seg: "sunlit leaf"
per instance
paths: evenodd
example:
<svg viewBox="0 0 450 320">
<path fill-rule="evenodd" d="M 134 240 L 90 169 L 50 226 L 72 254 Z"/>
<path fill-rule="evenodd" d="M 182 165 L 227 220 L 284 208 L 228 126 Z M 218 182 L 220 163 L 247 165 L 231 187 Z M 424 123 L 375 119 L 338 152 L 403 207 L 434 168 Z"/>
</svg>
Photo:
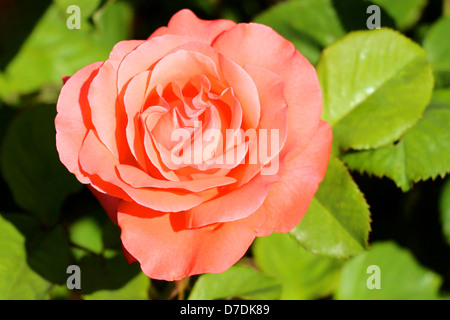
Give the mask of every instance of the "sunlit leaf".
<svg viewBox="0 0 450 320">
<path fill-rule="evenodd" d="M 418 263 L 410 252 L 391 242 L 374 243 L 370 251 L 363 252 L 344 265 L 339 286 L 335 294 L 335 298 L 349 300 L 357 299 L 358 300 L 372 299 L 392 300 L 437 299 L 440 286 L 442 282 L 441 278 L 435 273 L 425 268 Z M 368 268 L 371 266 L 377 266 L 374 268 Z"/>
<path fill-rule="evenodd" d="M 343 159 L 352 169 L 371 174 L 381 177 L 385 176 L 393 180 L 403 191 L 407 191 L 411 188 L 413 183 L 421 180 L 425 180 L 439 176 L 443 176 L 450 171 L 450 91 L 446 93 L 435 94 L 433 101 L 426 111 L 422 119 L 419 120 L 416 125 L 409 129 L 397 143 L 393 143 L 378 149 L 364 151 L 352 152 L 344 155 Z M 442 101 L 442 99 L 447 100 L 447 102 Z"/>
<path fill-rule="evenodd" d="M 366 149 L 380 147 L 396 140 L 408 129 L 414 125 L 421 116 L 430 100 L 433 87 L 433 78 L 430 64 L 427 60 L 425 52 L 419 45 L 397 32 L 387 29 L 360 31 L 351 33 L 324 50 L 317 68 L 322 89 L 324 102 L 323 119 L 329 122 L 333 127 L 334 145 L 342 150 L 351 149 Z"/>
<path fill-rule="evenodd" d="M 38 90 L 44 85 L 53 85 L 58 87 L 62 85 L 62 77 L 71 75 L 83 67 L 91 63 L 106 59 L 113 46 L 120 40 L 125 40 L 129 34 L 129 27 L 132 15 L 129 5 L 123 2 L 110 2 L 100 9 L 98 13 L 94 14 L 93 25 L 89 20 L 100 1 L 81 1 L 77 2 L 62 0 L 55 1 L 55 3 L 48 8 L 20 49 L 16 56 L 10 62 L 3 73 L 0 73 L 0 97 L 11 102 L 16 102 L 18 95 L 31 93 Z M 80 29 L 68 29 L 67 20 L 72 15 L 66 11 L 69 3 L 73 5 L 79 5 L 81 18 Z"/>
<path fill-rule="evenodd" d="M 190 300 L 206 300 L 231 298 L 262 299 L 268 300 L 277 299 L 280 295 L 281 287 L 279 282 L 260 273 L 252 267 L 240 265 L 236 265 L 224 272 L 219 274 L 206 274 L 201 276 L 196 282 L 189 297 Z"/>
<path fill-rule="evenodd" d="M 23 236 L 11 223 L 0 216 L 0 300 L 9 300 L 44 299 L 47 297 L 51 284 L 39 275 L 28 266 L 26 258 L 25 241 Z"/>
<path fill-rule="evenodd" d="M 281 283 L 281 299 L 311 299 L 325 297 L 333 292 L 336 287 L 339 276 L 341 262 L 335 259 L 319 257 L 301 247 L 295 239 L 289 234 L 277 234 L 275 233 L 270 236 L 257 238 L 253 246 L 253 252 L 256 264 L 261 269 L 262 273 L 272 277 Z"/>
</svg>

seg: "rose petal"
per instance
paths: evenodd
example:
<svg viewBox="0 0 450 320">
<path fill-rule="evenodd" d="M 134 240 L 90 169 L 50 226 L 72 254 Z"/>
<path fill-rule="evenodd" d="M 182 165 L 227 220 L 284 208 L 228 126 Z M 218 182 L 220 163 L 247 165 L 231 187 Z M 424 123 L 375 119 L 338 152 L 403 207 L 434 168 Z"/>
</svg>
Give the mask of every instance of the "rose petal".
<svg viewBox="0 0 450 320">
<path fill-rule="evenodd" d="M 144 41 L 122 41 L 115 45 L 108 59 L 100 68 L 98 73 L 93 80 L 89 88 L 88 97 L 91 112 L 92 122 L 99 138 L 112 153 L 117 157 L 119 156 L 119 150 L 120 146 L 116 132 L 117 125 L 119 121 L 126 121 L 117 117 L 122 113 L 117 112 L 116 102 L 117 104 L 117 70 L 124 56 L 133 50 Z"/>
<path fill-rule="evenodd" d="M 218 273 L 226 270 L 243 256 L 253 241 L 256 233 L 264 221 L 264 215 L 260 213 L 254 214 L 245 219 L 233 221 L 228 223 L 220 223 L 197 229 L 185 229 L 185 218 L 182 213 L 172 214 L 162 214 L 130 202 L 122 202 L 119 207 L 118 222 L 122 231 L 121 236 L 124 247 L 140 262 L 143 272 L 152 279 L 160 279 L 169 281 L 178 280 L 188 276 L 204 273 Z"/>
<path fill-rule="evenodd" d="M 256 128 L 260 119 L 260 102 L 258 98 L 258 91 L 252 79 L 242 67 L 224 55 L 220 54 L 215 50 L 206 44 L 198 42 L 189 42 L 178 47 L 177 50 L 185 50 L 191 52 L 197 52 L 210 58 L 217 67 L 219 73 L 220 85 L 227 87 L 232 88 L 234 94 L 239 101 L 242 107 L 242 111 L 246 126 L 249 128 Z M 210 89 L 213 91 L 217 91 L 214 86 Z"/>
<path fill-rule="evenodd" d="M 260 175 L 255 177 L 250 181 L 241 187 L 230 192 L 219 196 L 211 200 L 205 202 L 185 212 L 187 228 L 196 228 L 219 222 L 228 222 L 245 218 L 251 215 L 261 206 L 265 199 L 271 185 L 279 180 L 279 175 Z"/>
<path fill-rule="evenodd" d="M 114 156 L 98 139 L 91 130 L 87 135 L 79 154 L 79 159 L 81 168 L 88 176 L 93 187 L 97 187 L 109 195 L 127 200 L 131 198 L 138 203 L 153 209 L 166 212 L 176 212 L 189 209 L 198 205 L 204 201 L 204 197 L 193 194 L 181 194 L 160 189 L 146 188 L 134 188 L 125 183 L 117 174 L 116 168 L 119 164 L 118 160 Z"/>
<path fill-rule="evenodd" d="M 83 176 L 80 172 L 78 161 L 78 153 L 88 130 L 86 126 L 91 126 L 89 104 L 86 99 L 90 84 L 95 76 L 98 72 L 98 68 L 104 63 L 96 62 L 85 67 L 74 74 L 63 86 L 57 102 L 57 115 L 55 119 L 56 135 L 56 144 L 60 159 L 70 172 L 74 174 L 81 183 L 88 183 L 89 180 Z"/>
<path fill-rule="evenodd" d="M 118 71 L 118 79 L 117 83 L 118 91 L 120 92 L 125 84 L 136 75 L 151 68 L 154 64 L 174 49 L 184 44 L 193 41 L 190 38 L 176 35 L 165 35 L 165 36 L 153 38 L 146 41 L 131 52 L 124 58 L 120 64 Z"/>
<path fill-rule="evenodd" d="M 207 56 L 197 52 L 182 50 L 177 50 L 177 51 L 166 56 L 157 63 L 153 69 L 149 85 L 150 90 L 157 85 L 160 85 L 164 87 L 171 82 L 178 82 L 182 87 L 195 76 L 202 74 L 215 78 L 219 78 L 217 68 L 213 60 Z"/>
<path fill-rule="evenodd" d="M 156 30 L 148 39 L 168 34 L 174 34 L 187 36 L 196 40 L 207 42 L 209 44 L 222 32 L 229 29 L 235 25 L 236 23 L 230 20 L 221 19 L 209 21 L 200 19 L 189 9 L 183 9 L 175 14 L 170 20 L 167 27 L 162 27 Z"/>
<path fill-rule="evenodd" d="M 136 188 L 155 188 L 170 189 L 168 188 L 177 189 L 184 189 L 191 192 L 200 192 L 212 188 L 226 185 L 234 183 L 237 179 L 230 177 L 213 177 L 206 179 L 183 181 L 172 181 L 155 179 L 139 169 L 128 165 L 118 165 L 117 169 L 121 178 L 127 183 Z"/>
<path fill-rule="evenodd" d="M 250 24 L 239 24 L 218 36 L 212 45 L 216 50 L 243 67 L 248 64 L 266 68 L 281 76 L 285 82 L 285 96 L 288 104 L 289 122 L 288 136 L 285 147 L 289 151 L 300 143 L 302 148 L 308 144 L 317 129 L 322 111 L 322 102 L 320 86 L 315 69 L 295 48 L 292 43 L 281 36 L 269 27 L 251 22 Z"/>
<path fill-rule="evenodd" d="M 150 75 L 150 71 L 145 71 L 135 76 L 128 84 L 125 91 L 121 97 L 123 99 L 124 111 L 127 117 L 126 134 L 127 141 L 131 152 L 141 167 L 147 169 L 147 164 L 145 151 L 142 137 L 140 133 L 140 128 L 139 124 L 140 120 L 140 115 L 145 103 L 147 86 Z"/>
<path fill-rule="evenodd" d="M 285 84 L 282 78 L 278 75 L 264 68 L 251 65 L 246 65 L 244 68 L 252 78 L 258 90 L 259 99 L 261 102 L 261 119 L 258 127 L 256 131 L 258 137 L 255 145 L 249 149 L 249 156 L 246 162 L 229 174 L 237 178 L 239 182 L 238 186 L 245 184 L 258 173 L 260 172 L 263 166 L 273 160 L 271 164 L 273 170 L 264 169 L 264 174 L 275 173 L 284 157 L 280 152 L 284 147 L 287 136 L 288 109 L 284 95 L 285 89 Z M 272 141 L 272 139 L 279 139 Z"/>
</svg>

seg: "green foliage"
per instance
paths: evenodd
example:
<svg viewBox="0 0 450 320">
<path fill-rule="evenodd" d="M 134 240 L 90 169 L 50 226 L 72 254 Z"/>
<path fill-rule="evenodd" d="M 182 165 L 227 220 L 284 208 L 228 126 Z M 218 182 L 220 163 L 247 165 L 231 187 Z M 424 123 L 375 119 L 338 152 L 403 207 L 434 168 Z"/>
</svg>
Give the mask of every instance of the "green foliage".
<svg viewBox="0 0 450 320">
<path fill-rule="evenodd" d="M 353 300 L 351 299 L 364 300 L 364 299 L 371 300 L 377 299 L 386 300 L 412 300 L 437 299 L 439 290 L 442 280 L 440 276 L 420 265 L 415 259 L 410 252 L 391 242 L 375 243 L 370 250 L 359 255 L 348 262 L 343 268 L 339 286 L 335 293 L 337 299 Z M 379 285 L 378 289 L 375 287 L 377 283 L 376 273 L 379 273 Z M 368 267 L 376 266 L 379 270 L 373 270 Z"/>
<path fill-rule="evenodd" d="M 81 18 L 80 29 L 69 29 L 66 24 L 71 12 L 66 12 L 68 5 L 73 5 L 74 1 L 60 0 L 56 1 L 50 5 L 22 46 L 17 54 L 9 63 L 4 71 L 0 73 L 0 97 L 12 103 L 17 102 L 19 95 L 32 93 L 44 86 L 53 86 L 58 88 L 62 85 L 62 76 L 71 75 L 81 68 L 91 63 L 106 59 L 113 46 L 119 41 L 129 38 L 129 29 L 123 26 L 129 25 L 132 17 L 132 12 L 126 3 L 118 2 L 107 4 L 99 10 L 95 11 L 101 1 L 79 1 L 77 5 L 80 9 Z"/>
<path fill-rule="evenodd" d="M 426 34 L 423 43 L 423 45 L 428 54 L 428 57 L 432 64 L 436 80 L 438 86 L 447 87 L 450 85 L 450 58 L 448 54 L 450 47 L 450 40 L 448 36 L 450 29 L 450 17 L 440 19 L 433 24 Z"/>
<path fill-rule="evenodd" d="M 343 158 L 350 168 L 379 176 L 386 176 L 392 179 L 401 190 L 408 191 L 411 187 L 413 182 L 446 175 L 450 170 L 450 132 L 449 128 L 450 120 L 450 99 L 445 103 L 434 101 L 430 104 L 423 116 L 414 126 L 405 132 L 401 138 L 397 142 L 389 144 L 380 148 L 371 150 L 347 153 Z"/>
<path fill-rule="evenodd" d="M 116 290 L 99 290 L 94 292 L 90 294 L 84 294 L 83 298 L 87 300 L 147 300 L 149 288 L 151 284 L 150 279 L 142 273 L 138 273 L 136 276 L 129 281 L 122 287 Z"/>
<path fill-rule="evenodd" d="M 443 232 L 446 238 L 448 244 L 450 244 L 450 180 L 447 180 L 447 181 L 443 187 L 442 190 L 440 197 L 439 206 L 440 212 L 440 216 L 442 224 Z"/>
<path fill-rule="evenodd" d="M 433 86 L 433 80 L 431 67 L 426 59 L 425 51 L 409 39 L 396 32 L 386 29 L 362 31 L 351 33 L 336 43 L 325 49 L 317 68 L 322 87 L 324 104 L 323 118 L 333 126 L 334 143 L 340 150 L 355 149 L 359 150 L 380 147 L 396 140 L 419 119 L 430 100 Z"/>
<path fill-rule="evenodd" d="M 447 176 L 450 171 L 450 27 L 448 1 L 406 0 L 329 0 L 247 1 L 176 0 L 156 3 L 144 0 L 52 0 L 43 1 L 21 0 L 0 4 L 0 191 L 0 299 L 71 299 L 104 300 L 187 298 L 192 300 L 218 299 L 441 299 L 449 292 L 450 246 L 450 182 Z M 122 252 L 120 230 L 107 216 L 95 198 L 61 165 L 55 146 L 55 105 L 64 76 L 69 76 L 87 64 L 106 59 L 111 49 L 118 41 L 135 38 L 144 39 L 156 28 L 167 22 L 171 15 L 183 7 L 192 8 L 202 19 L 233 18 L 237 21 L 250 20 L 268 25 L 290 41 L 317 69 L 323 96 L 323 118 L 333 126 L 333 151 L 325 177 L 301 222 L 289 233 L 257 238 L 241 262 L 222 273 L 200 275 L 176 284 L 151 280 L 143 274 L 137 263 L 128 264 Z M 367 30 L 367 7 L 374 4 L 381 8 L 381 30 Z M 71 290 L 66 287 L 68 265 L 78 265 L 81 270 L 81 290 Z M 381 204 L 379 184 L 391 182 L 409 201 L 393 197 Z M 66 24 L 71 14 L 66 11 L 69 5 L 80 6 L 81 29 L 69 29 Z M 379 266 L 381 288 L 369 288 L 377 280 L 368 267 Z M 427 198 L 421 193 L 425 184 L 440 192 L 435 198 Z M 413 221 L 412 212 L 416 208 L 421 211 L 420 222 Z"/>
<path fill-rule="evenodd" d="M 420 18 L 424 9 L 428 2 L 428 0 L 394 0 L 396 1 L 388 0 L 372 0 L 373 3 L 378 5 L 386 10 L 389 15 L 394 19 L 396 27 L 401 30 L 405 30 L 411 28 Z"/>
<path fill-rule="evenodd" d="M 329 162 L 326 175 L 305 216 L 297 227 L 291 232 L 303 247 L 316 254 L 341 258 L 351 256 L 366 249 L 368 241 L 368 233 L 370 229 L 370 213 L 366 201 L 351 177 L 344 164 L 336 157 L 332 156 Z"/>
<path fill-rule="evenodd" d="M 55 107 L 50 105 L 39 105 L 20 112 L 11 122 L 5 134 L 1 150 L 1 167 L 2 173 L 12 192 L 16 203 L 24 209 L 34 213 L 45 225 L 51 225 L 57 220 L 60 207 L 68 194 L 80 190 L 81 186 L 62 164 L 56 151 L 54 119 L 56 115 Z"/>
<path fill-rule="evenodd" d="M 282 2 L 265 11 L 256 17 L 253 21 L 271 26 L 273 28 L 283 36 L 293 42 L 297 49 L 313 64 L 317 63 L 321 50 L 331 44 L 346 33 L 345 32 L 340 22 L 331 0 L 319 0 L 313 1 L 298 0 L 292 1 Z"/>
<path fill-rule="evenodd" d="M 44 299 L 50 290 L 51 284 L 30 268 L 27 263 L 27 258 L 24 244 L 25 239 L 12 224 L 0 216 L 0 299 L 5 300 Z"/>
<path fill-rule="evenodd" d="M 247 299 L 262 299 L 266 300 L 277 299 L 280 297 L 280 291 L 281 287 L 279 282 L 272 278 L 262 274 L 250 266 L 240 265 L 235 265 L 223 273 L 217 274 L 206 274 L 201 276 L 195 284 L 189 296 L 189 300 L 200 300 L 223 299 L 231 297 Z"/>
<path fill-rule="evenodd" d="M 325 297 L 332 293 L 336 286 L 339 275 L 341 262 L 335 259 L 319 257 L 299 246 L 296 240 L 288 234 L 277 234 L 275 233 L 270 236 L 266 237 L 257 238 L 253 246 L 253 253 L 255 258 L 255 262 L 265 275 L 266 274 L 278 280 L 282 286 L 280 299 L 312 299 Z"/>
</svg>

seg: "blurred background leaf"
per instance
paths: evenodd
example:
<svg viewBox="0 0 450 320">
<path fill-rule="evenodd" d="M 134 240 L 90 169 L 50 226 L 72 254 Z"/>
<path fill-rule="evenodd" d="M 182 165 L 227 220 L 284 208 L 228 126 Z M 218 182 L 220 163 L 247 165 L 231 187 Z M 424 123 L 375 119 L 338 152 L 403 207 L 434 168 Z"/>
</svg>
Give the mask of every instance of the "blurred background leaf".
<svg viewBox="0 0 450 320">
<path fill-rule="evenodd" d="M 331 44 L 339 38 L 345 35 L 345 31 L 333 6 L 331 0 L 317 0 L 313 1 L 307 0 L 291 0 L 293 1 L 280 2 L 262 13 L 255 18 L 254 22 L 265 24 L 273 28 L 284 37 L 292 42 L 295 46 L 312 64 L 316 64 L 322 49 Z"/>
<path fill-rule="evenodd" d="M 265 24 L 271 27 L 284 37 L 292 42 L 295 46 L 312 64 L 316 65 L 322 50 L 330 45 L 350 31 L 361 30 L 366 30 L 367 26 L 366 21 L 369 16 L 366 11 L 368 6 L 376 2 L 373 1 L 353 0 L 291 0 L 289 1 L 281 1 L 258 15 L 254 18 L 254 22 Z M 383 27 L 394 27 L 395 23 L 382 6 L 380 9 L 380 18 Z"/>
<path fill-rule="evenodd" d="M 123 286 L 118 289 L 114 290 L 99 290 L 94 292 L 90 294 L 84 294 L 83 298 L 87 300 L 148 300 L 149 294 L 150 279 L 141 272 L 129 281 Z"/>
<path fill-rule="evenodd" d="M 450 32 L 450 17 L 445 18 L 442 18 L 433 24 L 426 34 L 423 43 L 424 48 L 427 52 L 428 58 L 431 62 L 433 66 L 433 70 L 436 78 L 436 84 L 440 87 L 450 87 L 450 57 L 448 53 L 450 50 L 450 38 L 447 36 Z"/>
<path fill-rule="evenodd" d="M 115 256 L 107 258 L 103 256 L 91 255 L 87 255 L 78 260 L 77 264 L 82 272 L 81 295 L 91 294 L 98 291 L 115 291 L 120 289 L 129 290 L 124 288 L 128 282 L 135 278 L 138 274 L 142 272 L 138 263 L 128 264 L 121 252 L 117 252 Z M 140 281 L 137 281 L 139 287 Z"/>
<path fill-rule="evenodd" d="M 425 8 L 428 3 L 428 0 L 370 0 L 375 4 L 386 10 L 387 13 L 394 19 L 396 27 L 400 30 L 404 31 L 412 27 L 420 18 Z"/>
<path fill-rule="evenodd" d="M 53 86 L 57 92 L 62 84 L 62 76 L 70 76 L 78 70 L 91 63 L 98 61 L 105 60 L 114 45 L 121 40 L 127 39 L 130 35 L 130 25 L 133 13 L 126 2 L 109 1 L 97 11 L 95 11 L 101 0 L 91 1 L 81 1 L 55 0 L 44 13 L 32 31 L 21 46 L 19 51 L 0 74 L 0 98 L 13 104 L 17 104 L 20 100 L 20 95 L 29 94 L 39 90 L 42 86 Z M 81 19 L 81 29 L 68 29 L 67 20 L 71 14 L 66 12 L 69 3 L 80 7 Z M 17 15 L 21 19 L 27 18 Z M 7 21 L 13 17 L 6 17 Z M 17 10 L 14 5 L 12 10 Z"/>
<path fill-rule="evenodd" d="M 289 234 L 279 234 L 275 233 L 270 236 L 257 238 L 253 245 L 253 253 L 256 264 L 263 274 L 270 276 L 278 280 L 281 284 L 281 299 L 314 299 L 326 297 L 332 293 L 336 287 L 339 278 L 341 262 L 336 259 L 319 257 L 299 246 L 296 240 Z"/>
<path fill-rule="evenodd" d="M 19 206 L 35 214 L 44 224 L 50 226 L 58 220 L 60 208 L 67 195 L 80 190 L 81 185 L 72 174 L 70 174 L 60 161 L 57 152 L 55 142 L 56 131 L 54 124 L 56 113 L 55 107 L 51 105 L 39 105 L 22 110 L 10 123 L 1 146 L 0 162 L 2 174 L 9 186 L 16 202 Z"/>
<path fill-rule="evenodd" d="M 442 224 L 443 232 L 447 241 L 447 242 L 450 246 L 450 179 L 447 179 L 447 180 L 442 189 L 440 196 L 439 202 L 440 216 Z"/>
<path fill-rule="evenodd" d="M 0 2 L 0 71 L 4 70 L 9 61 L 13 59 L 20 49 L 22 44 L 33 30 L 33 29 L 47 8 L 51 4 L 51 0 L 43 0 L 39 1 L 29 0 L 4 0 Z M 22 9 L 27 8 L 27 10 Z"/>
<path fill-rule="evenodd" d="M 26 259 L 25 242 L 24 236 L 8 221 L 0 215 L 0 300 L 17 300 L 40 299 L 45 299 L 50 291 L 51 283 L 44 279 L 29 267 Z"/>
<path fill-rule="evenodd" d="M 223 273 L 217 274 L 207 274 L 201 275 L 195 284 L 189 296 L 189 300 L 203 300 L 226 299 L 232 298 L 273 300 L 280 298 L 281 287 L 280 283 L 274 279 L 260 273 L 252 267 L 244 265 L 235 265 Z"/>
<path fill-rule="evenodd" d="M 381 242 L 373 245 L 369 251 L 364 252 L 357 256 L 347 263 L 343 267 L 338 289 L 335 294 L 335 298 L 349 300 L 364 300 L 368 299 L 373 300 L 377 299 L 384 300 L 412 300 L 439 299 L 439 290 L 442 280 L 440 276 L 420 265 L 411 254 L 410 252 L 392 242 Z M 368 280 L 372 273 L 368 271 L 368 267 L 373 265 L 379 267 L 380 275 L 380 288 L 369 289 L 367 285 Z"/>
</svg>

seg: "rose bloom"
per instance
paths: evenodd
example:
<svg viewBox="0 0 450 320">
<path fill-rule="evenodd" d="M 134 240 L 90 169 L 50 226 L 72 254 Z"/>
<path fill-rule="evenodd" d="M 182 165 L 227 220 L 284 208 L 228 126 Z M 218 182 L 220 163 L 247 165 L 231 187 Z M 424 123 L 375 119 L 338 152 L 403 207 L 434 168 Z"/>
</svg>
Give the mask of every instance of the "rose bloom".
<svg viewBox="0 0 450 320">
<path fill-rule="evenodd" d="M 239 260 L 246 252 L 256 237 L 269 235 L 273 232 L 289 232 L 300 222 L 325 174 L 331 148 L 332 134 L 329 124 L 321 120 L 322 102 L 320 87 L 315 69 L 292 44 L 269 27 L 254 23 L 236 23 L 229 20 L 202 21 L 186 8 L 175 14 L 166 27 L 159 28 L 146 40 L 121 41 L 115 46 L 106 61 L 88 65 L 66 80 L 57 102 L 56 143 L 61 161 L 83 184 L 87 184 L 112 219 L 120 228 L 124 254 L 129 262 L 139 261 L 144 274 L 154 279 L 177 280 L 194 274 L 223 272 Z M 231 142 L 207 138 L 207 129 L 214 129 L 226 135 L 226 129 L 255 134 L 235 137 Z M 176 161 L 181 154 L 203 155 L 195 161 Z M 190 139 L 175 139 L 172 133 L 180 129 L 191 134 Z M 230 155 L 236 161 L 212 161 L 216 157 Z M 266 132 L 266 144 L 260 132 Z"/>
</svg>

